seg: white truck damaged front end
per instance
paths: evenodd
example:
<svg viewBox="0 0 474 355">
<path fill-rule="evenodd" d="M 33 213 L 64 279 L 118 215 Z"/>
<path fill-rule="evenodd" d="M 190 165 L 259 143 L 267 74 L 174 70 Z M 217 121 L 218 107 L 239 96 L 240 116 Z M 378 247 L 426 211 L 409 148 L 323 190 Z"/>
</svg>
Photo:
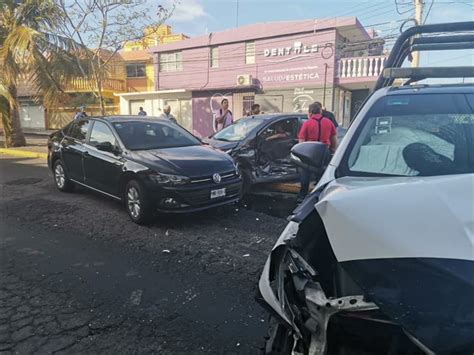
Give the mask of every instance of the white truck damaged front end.
<svg viewBox="0 0 474 355">
<path fill-rule="evenodd" d="M 282 336 L 281 331 L 285 329 L 278 326 L 272 327 L 266 353 L 281 353 L 290 351 L 294 353 L 323 354 L 327 351 L 327 329 L 331 316 L 342 311 L 355 312 L 375 310 L 379 308 L 372 302 L 367 302 L 362 294 L 342 297 L 328 297 L 324 291 L 318 279 L 319 273 L 291 246 L 297 237 L 299 228 L 299 223 L 291 221 L 281 235 L 265 265 L 259 284 L 259 288 L 262 300 L 271 308 L 278 319 L 285 324 L 287 334 Z"/>
<path fill-rule="evenodd" d="M 473 232 L 474 220 L 472 205 L 474 176 L 470 174 L 425 178 L 344 178 L 333 181 L 313 193 L 295 212 L 290 222 L 278 240 L 265 266 L 259 285 L 262 298 L 288 330 L 287 337 L 282 336 L 282 327 L 273 327 L 268 353 L 284 352 L 290 345 L 292 353 L 323 354 L 328 351 L 331 330 L 327 326 L 333 321 L 332 331 L 339 327 L 347 337 L 356 336 L 363 351 L 384 352 L 401 343 L 412 351 L 426 353 L 470 348 L 474 343 L 474 311 L 471 305 L 474 294 Z M 363 344 L 377 338 L 384 344 Z M 377 324 L 377 335 L 367 323 Z M 456 303 L 452 302 L 451 296 L 456 294 Z M 444 336 L 449 336 L 450 342 L 443 341 Z M 459 196 L 454 202 L 452 196 Z M 364 336 L 363 329 L 369 330 Z"/>
</svg>

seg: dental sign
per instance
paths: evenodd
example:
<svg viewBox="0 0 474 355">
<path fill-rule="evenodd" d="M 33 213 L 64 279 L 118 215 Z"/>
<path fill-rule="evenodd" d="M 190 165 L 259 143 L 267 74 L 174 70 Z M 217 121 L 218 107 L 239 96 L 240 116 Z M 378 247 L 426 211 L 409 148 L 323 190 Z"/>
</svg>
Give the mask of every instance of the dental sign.
<svg viewBox="0 0 474 355">
<path fill-rule="evenodd" d="M 311 54 L 319 52 L 320 47 L 325 47 L 332 46 L 332 44 L 328 43 L 323 46 L 318 45 L 320 44 L 305 45 L 301 42 L 296 41 L 298 42 L 294 42 L 293 46 L 274 48 L 264 49 L 264 57 L 276 57 L 296 55 L 296 56 L 305 55 Z"/>
</svg>

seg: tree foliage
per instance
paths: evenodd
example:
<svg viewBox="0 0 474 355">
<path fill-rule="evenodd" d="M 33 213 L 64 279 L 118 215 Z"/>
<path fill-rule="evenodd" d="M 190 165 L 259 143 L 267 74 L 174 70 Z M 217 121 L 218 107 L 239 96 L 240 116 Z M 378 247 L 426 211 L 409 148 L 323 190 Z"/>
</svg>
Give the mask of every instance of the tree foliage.
<svg viewBox="0 0 474 355">
<path fill-rule="evenodd" d="M 25 140 L 20 121 L 18 99 L 18 84 L 25 84 L 32 88 L 36 95 L 36 99 L 41 98 L 44 106 L 50 107 L 56 104 L 63 94 L 63 87 L 68 80 L 79 75 L 87 75 L 89 70 L 86 62 L 80 63 L 82 54 L 88 50 L 70 38 L 58 35 L 59 29 L 63 22 L 63 11 L 53 0 L 1 0 L 0 5 L 0 70 L 2 74 L 0 96 L 0 107 L 2 115 L 7 146 L 18 146 L 25 145 Z"/>
<path fill-rule="evenodd" d="M 110 72 L 111 65 L 118 52 L 127 41 L 135 41 L 142 38 L 146 28 L 158 28 L 169 16 L 174 8 L 166 9 L 158 4 L 150 6 L 150 4 L 142 0 L 56 0 L 63 12 L 65 20 L 61 28 L 61 35 L 77 42 L 89 49 L 85 54 L 91 66 L 92 76 L 97 89 L 96 94 L 103 114 L 105 114 L 105 103 L 103 93 L 103 84 Z"/>
</svg>

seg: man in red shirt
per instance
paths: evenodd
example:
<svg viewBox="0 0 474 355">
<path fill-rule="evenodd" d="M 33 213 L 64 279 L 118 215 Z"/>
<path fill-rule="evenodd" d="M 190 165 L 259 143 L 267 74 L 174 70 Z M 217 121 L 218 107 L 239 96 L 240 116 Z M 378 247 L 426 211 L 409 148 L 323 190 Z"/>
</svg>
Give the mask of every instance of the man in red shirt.
<svg viewBox="0 0 474 355">
<path fill-rule="evenodd" d="M 322 116 L 322 106 L 319 102 L 315 102 L 309 106 L 308 120 L 304 122 L 299 133 L 299 142 L 318 141 L 326 144 L 333 154 L 337 147 L 337 134 L 335 126 L 330 119 Z M 307 195 L 312 174 L 309 170 L 302 169 L 301 174 L 301 186 L 298 200 L 302 201 Z"/>
</svg>

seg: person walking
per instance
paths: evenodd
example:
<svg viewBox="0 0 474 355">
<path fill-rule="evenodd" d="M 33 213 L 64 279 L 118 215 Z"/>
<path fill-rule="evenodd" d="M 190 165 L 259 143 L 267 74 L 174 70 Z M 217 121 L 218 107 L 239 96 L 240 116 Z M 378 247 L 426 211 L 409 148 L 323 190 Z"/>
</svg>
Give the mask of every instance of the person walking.
<svg viewBox="0 0 474 355">
<path fill-rule="evenodd" d="M 217 132 L 230 125 L 233 123 L 233 115 L 231 111 L 229 109 L 229 104 L 228 99 L 223 99 L 221 102 L 221 107 L 215 121 L 215 127 L 214 127 L 216 131 Z"/>
<path fill-rule="evenodd" d="M 177 123 L 177 121 L 175 117 L 171 113 L 171 106 L 169 105 L 165 105 L 163 109 L 163 114 L 159 118 L 169 120 L 175 123 Z"/>
<path fill-rule="evenodd" d="M 147 116 L 147 112 L 145 111 L 144 111 L 143 107 L 139 107 L 139 110 L 138 115 L 141 116 Z"/>
<path fill-rule="evenodd" d="M 319 102 L 315 102 L 309 106 L 308 120 L 303 123 L 298 136 L 299 142 L 321 142 L 327 145 L 331 152 L 334 153 L 337 147 L 337 139 L 336 128 L 329 118 L 322 116 L 322 106 Z M 298 197 L 298 202 L 301 202 L 305 198 L 308 193 L 310 181 L 312 176 L 312 172 L 305 169 L 301 169 L 301 185 Z"/>
</svg>

